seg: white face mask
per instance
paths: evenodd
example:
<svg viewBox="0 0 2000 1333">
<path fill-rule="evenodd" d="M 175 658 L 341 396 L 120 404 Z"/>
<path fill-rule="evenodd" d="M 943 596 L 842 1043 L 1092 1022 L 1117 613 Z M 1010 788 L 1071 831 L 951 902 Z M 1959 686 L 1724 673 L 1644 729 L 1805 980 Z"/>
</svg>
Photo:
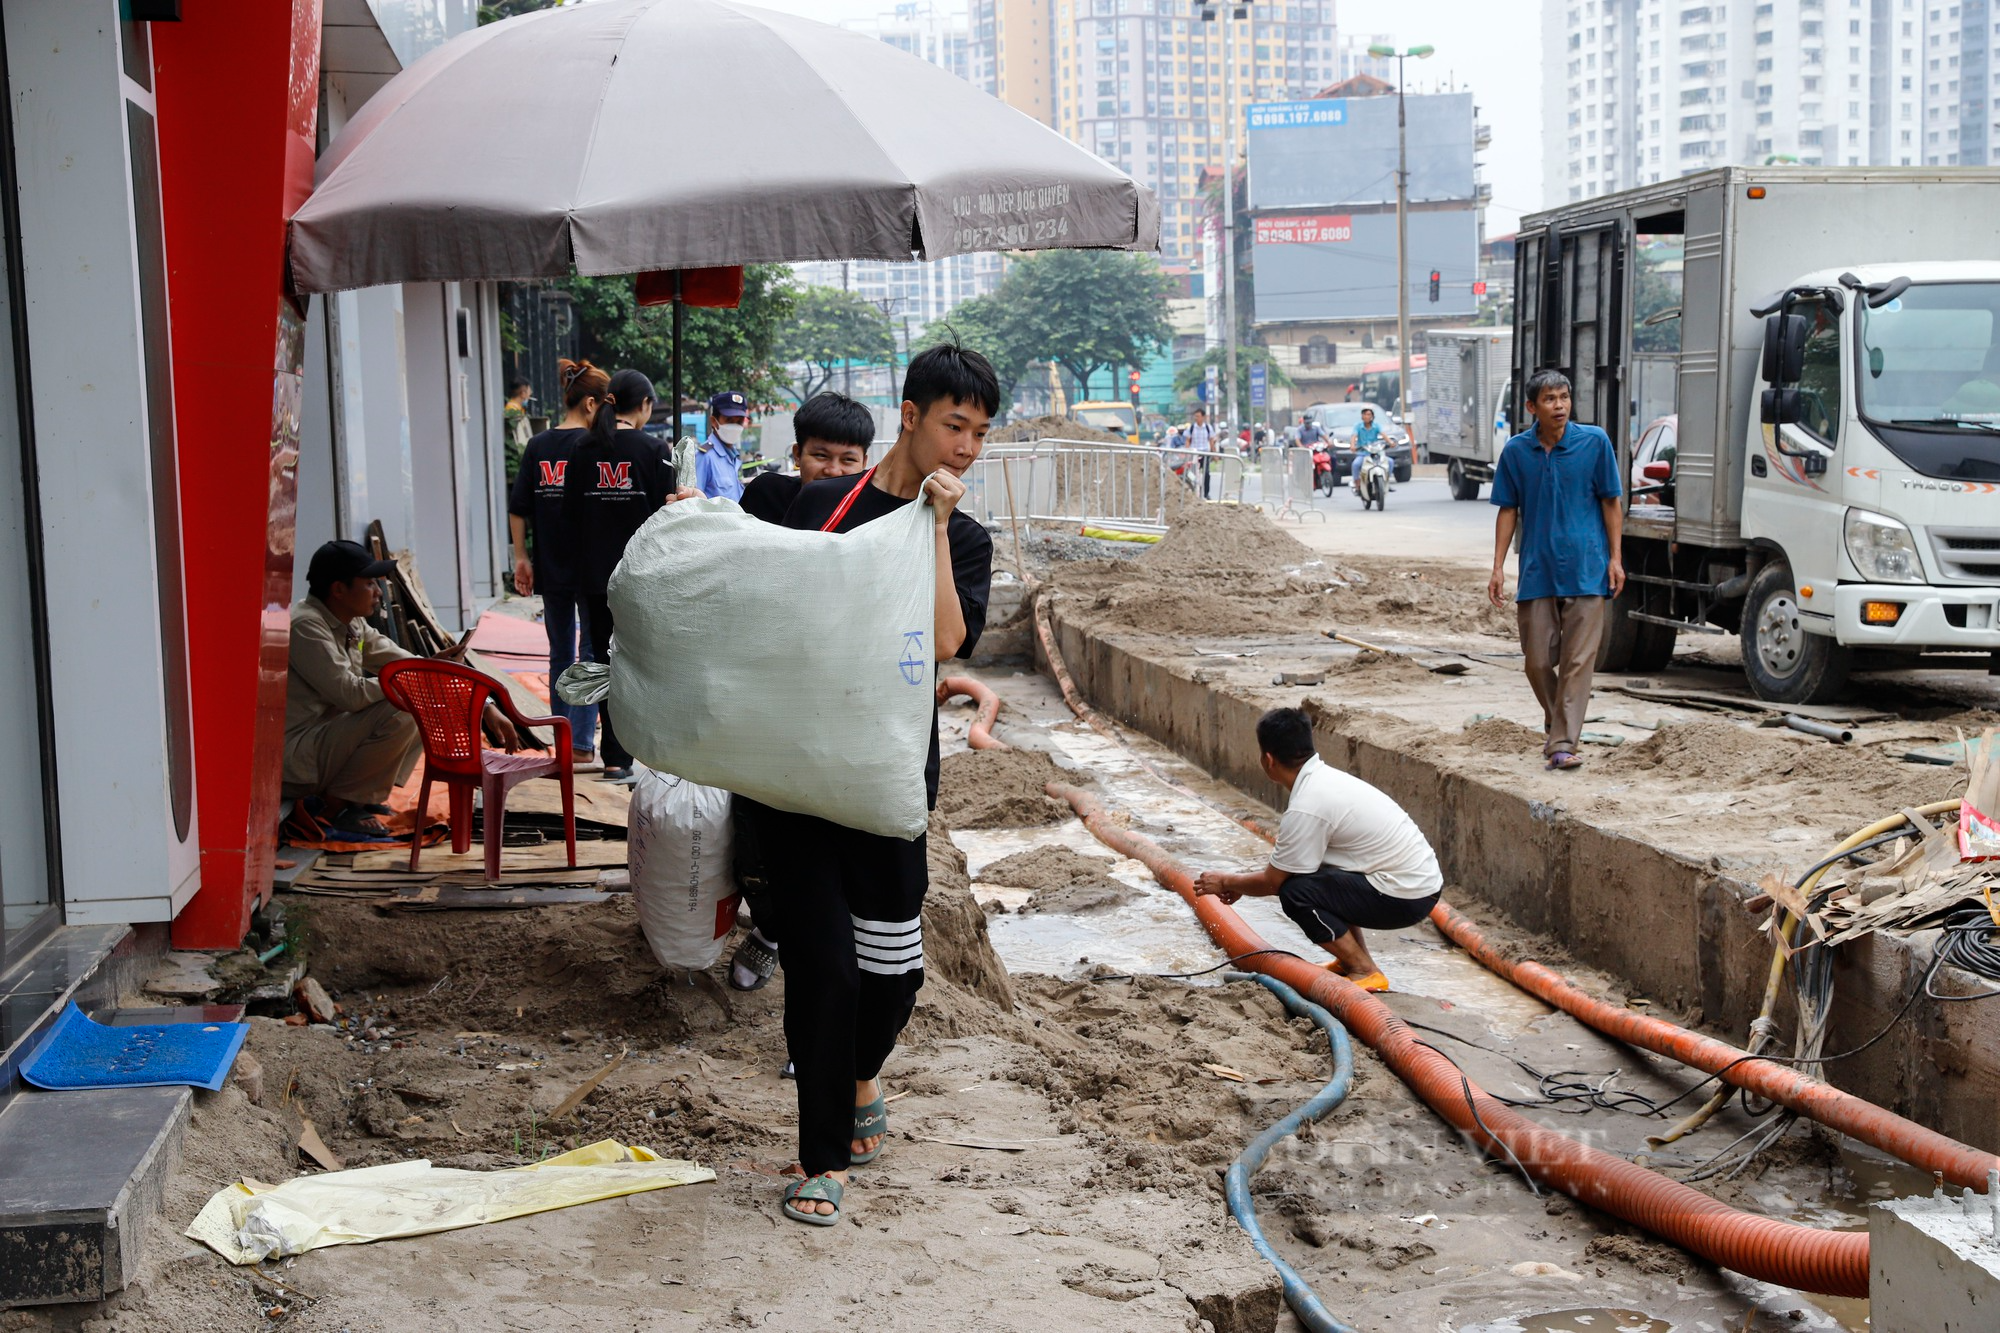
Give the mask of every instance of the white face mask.
<svg viewBox="0 0 2000 1333">
<path fill-rule="evenodd" d="M 718 423 L 714 428 L 714 433 L 721 442 L 732 448 L 738 445 L 744 433 L 745 427 L 742 423 Z"/>
</svg>

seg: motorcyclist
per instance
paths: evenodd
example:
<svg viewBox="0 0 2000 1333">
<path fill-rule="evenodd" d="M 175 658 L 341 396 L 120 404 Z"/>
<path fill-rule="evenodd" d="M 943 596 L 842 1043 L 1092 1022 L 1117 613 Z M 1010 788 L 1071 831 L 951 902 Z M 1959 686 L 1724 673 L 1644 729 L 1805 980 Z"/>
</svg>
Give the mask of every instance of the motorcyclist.
<svg viewBox="0 0 2000 1333">
<path fill-rule="evenodd" d="M 1360 477 L 1369 446 L 1383 439 L 1382 430 L 1375 422 L 1373 409 L 1363 407 L 1361 414 L 1361 419 L 1354 433 L 1354 453 L 1351 470 L 1351 483 L 1358 495 Z"/>
</svg>

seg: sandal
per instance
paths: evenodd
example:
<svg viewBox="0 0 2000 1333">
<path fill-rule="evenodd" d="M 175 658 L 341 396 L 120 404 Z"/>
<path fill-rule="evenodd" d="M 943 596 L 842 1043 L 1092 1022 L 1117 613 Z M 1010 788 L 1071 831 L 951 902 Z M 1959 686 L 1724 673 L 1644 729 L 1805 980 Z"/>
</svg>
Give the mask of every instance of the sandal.
<svg viewBox="0 0 2000 1333">
<path fill-rule="evenodd" d="M 792 1181 L 784 1190 L 782 1209 L 788 1218 L 810 1225 L 828 1227 L 836 1225 L 842 1219 L 841 1206 L 844 1190 L 841 1182 L 832 1176 L 823 1174 Z M 801 1202 L 829 1202 L 836 1209 L 831 1215 L 804 1210 L 794 1206 Z"/>
<path fill-rule="evenodd" d="M 778 964 L 777 950 L 765 943 L 753 930 L 742 942 L 731 959 L 729 969 L 730 986 L 745 992 L 760 990 L 771 981 Z M 753 976 L 752 984 L 744 985 L 737 980 L 737 972 L 739 968 Z"/>
<path fill-rule="evenodd" d="M 1583 762 L 1581 757 L 1567 750 L 1558 750 L 1549 757 L 1546 766 L 1549 770 L 1564 770 L 1573 769 L 1581 766 Z"/>
<path fill-rule="evenodd" d="M 1390 984 L 1384 973 L 1377 971 L 1358 978 L 1352 978 L 1353 984 L 1365 992 L 1376 993 L 1386 993 L 1390 991 Z"/>
<path fill-rule="evenodd" d="M 879 1095 L 873 1102 L 855 1109 L 853 1140 L 857 1141 L 879 1136 L 880 1140 L 874 1149 L 850 1154 L 850 1163 L 854 1165 L 864 1165 L 876 1160 L 886 1145 L 886 1135 L 888 1120 L 885 1102 Z"/>
</svg>

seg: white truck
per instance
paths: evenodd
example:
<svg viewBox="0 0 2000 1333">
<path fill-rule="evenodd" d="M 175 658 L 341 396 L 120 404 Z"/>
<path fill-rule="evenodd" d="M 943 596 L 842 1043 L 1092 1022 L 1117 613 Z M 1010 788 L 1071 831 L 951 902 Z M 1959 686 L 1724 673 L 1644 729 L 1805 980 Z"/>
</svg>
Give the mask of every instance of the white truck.
<svg viewBox="0 0 2000 1333">
<path fill-rule="evenodd" d="M 2000 260 L 1993 256 L 2000 171 L 1981 168 L 1771 168 L 1714 170 L 1533 215 L 1522 222 L 1517 253 L 1515 381 L 1548 366 L 1572 380 L 1576 420 L 1605 428 L 1619 449 L 1629 485 L 1623 557 L 1629 581 L 1608 622 L 1601 669 L 1650 670 L 1666 664 L 1679 632 L 1739 634 L 1746 677 L 1762 699 L 1803 704 L 1833 697 L 1851 670 L 1927 665 L 2000 669 Z M 1671 370 L 1672 399 L 1641 385 L 1640 363 Z M 1675 414 L 1648 431 L 1649 415 L 1670 400 Z M 1678 272 L 1678 304 L 1660 304 Z M 1643 431 L 1649 456 L 1632 456 Z M 1527 426 L 1517 403 L 1511 425 Z"/>
<path fill-rule="evenodd" d="M 1499 450 L 1509 436 L 1509 398 L 1512 388 L 1514 334 L 1510 328 L 1431 329 L 1426 335 L 1427 396 L 1418 431 L 1430 463 L 1445 462 L 1450 493 L 1455 500 L 1477 501 L 1482 484 L 1490 482 Z"/>
</svg>

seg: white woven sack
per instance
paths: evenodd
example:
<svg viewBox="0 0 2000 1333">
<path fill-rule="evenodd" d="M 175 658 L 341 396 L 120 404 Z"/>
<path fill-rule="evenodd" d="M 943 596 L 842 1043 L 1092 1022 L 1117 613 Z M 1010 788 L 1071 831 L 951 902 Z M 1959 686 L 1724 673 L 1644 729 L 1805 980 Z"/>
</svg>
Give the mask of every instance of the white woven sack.
<svg viewBox="0 0 2000 1333">
<path fill-rule="evenodd" d="M 692 499 L 665 506 L 634 535 L 608 585 L 615 626 L 610 649 L 610 702 L 619 740 L 644 764 L 696 781 L 866 832 L 914 840 L 927 826 L 924 772 L 933 723 L 935 545 L 933 510 L 921 499 L 846 534 L 794 531 L 756 520 L 727 499 Z"/>
<path fill-rule="evenodd" d="M 715 964 L 736 919 L 737 891 L 731 870 L 733 842 L 730 793 L 639 767 L 628 812 L 628 858 L 630 883 L 645 937 L 661 964 L 670 968 L 705 969 Z"/>
</svg>

